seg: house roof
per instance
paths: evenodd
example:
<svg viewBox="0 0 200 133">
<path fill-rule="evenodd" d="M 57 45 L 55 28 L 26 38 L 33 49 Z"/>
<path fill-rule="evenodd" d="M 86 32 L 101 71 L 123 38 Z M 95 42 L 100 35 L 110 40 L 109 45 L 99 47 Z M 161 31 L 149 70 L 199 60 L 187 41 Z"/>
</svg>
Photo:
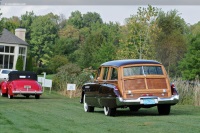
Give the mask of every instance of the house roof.
<svg viewBox="0 0 200 133">
<path fill-rule="evenodd" d="M 16 44 L 27 45 L 29 44 L 18 37 L 16 36 L 12 33 L 6 29 L 3 29 L 2 34 L 0 36 L 0 41 L 1 43 Z"/>
<path fill-rule="evenodd" d="M 124 65 L 137 64 L 160 64 L 162 63 L 153 60 L 149 60 L 139 59 L 127 59 L 125 60 L 119 60 L 109 61 L 102 64 L 100 65 L 103 66 L 112 66 L 119 67 Z"/>
</svg>

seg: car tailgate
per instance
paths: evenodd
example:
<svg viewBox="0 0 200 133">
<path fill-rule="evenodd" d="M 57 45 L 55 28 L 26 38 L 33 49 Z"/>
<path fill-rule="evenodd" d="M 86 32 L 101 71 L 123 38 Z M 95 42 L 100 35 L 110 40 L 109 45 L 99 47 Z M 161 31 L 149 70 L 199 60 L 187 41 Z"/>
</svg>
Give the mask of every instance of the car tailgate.
<svg viewBox="0 0 200 133">
<path fill-rule="evenodd" d="M 122 92 L 123 94 L 123 98 L 128 99 L 135 99 L 140 97 L 149 96 L 154 96 L 162 98 L 170 97 L 171 95 L 171 90 L 169 82 L 167 77 L 163 75 L 164 76 L 153 76 L 150 75 L 146 76 L 140 76 L 136 78 L 137 77 L 125 78 L 123 81 L 123 88 Z"/>
</svg>

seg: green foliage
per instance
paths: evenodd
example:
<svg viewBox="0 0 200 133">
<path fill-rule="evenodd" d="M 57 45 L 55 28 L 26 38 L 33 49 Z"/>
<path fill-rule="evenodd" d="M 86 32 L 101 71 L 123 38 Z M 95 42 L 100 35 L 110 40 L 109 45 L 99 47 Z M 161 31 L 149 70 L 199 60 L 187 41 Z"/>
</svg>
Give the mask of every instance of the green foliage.
<svg viewBox="0 0 200 133">
<path fill-rule="evenodd" d="M 72 83 L 76 84 L 77 88 L 80 89 L 83 84 L 88 81 L 90 81 L 90 76 L 91 76 L 93 71 L 89 69 L 87 69 L 81 70 L 81 69 L 78 65 L 70 63 L 67 64 L 59 68 L 58 67 L 58 71 L 56 75 L 54 76 L 53 81 L 53 89 L 58 90 L 65 90 L 66 88 L 67 83 Z"/>
<path fill-rule="evenodd" d="M 21 16 L 20 26 L 26 29 L 26 42 L 30 44 L 31 36 L 31 25 L 36 17 L 36 16 L 33 11 L 31 12 L 26 11 L 26 13 L 22 15 Z"/>
<path fill-rule="evenodd" d="M 200 77 L 200 33 L 199 33 L 196 35 L 192 36 L 189 47 L 188 51 L 185 55 L 185 56 L 180 63 L 180 66 L 179 67 L 182 73 L 182 77 L 185 79 L 189 80 L 193 80 L 197 77 Z"/>
<path fill-rule="evenodd" d="M 122 26 L 116 23 L 104 23 L 101 18 L 100 14 L 93 12 L 88 12 L 83 14 L 79 11 L 72 12 L 70 17 L 66 20 L 63 14 L 59 16 L 52 13 L 41 16 L 36 16 L 33 12 L 27 12 L 20 17 L 2 18 L 0 21 L 0 29 L 5 28 L 14 33 L 14 30 L 19 27 L 26 28 L 26 41 L 30 44 L 28 48 L 28 56 L 32 56 L 33 64 L 34 67 L 38 66 L 40 60 L 43 62 L 42 66 L 54 72 L 55 73 L 57 68 L 65 64 L 64 58 L 69 60 L 66 62 L 76 63 L 81 69 L 91 67 L 96 70 L 100 64 L 106 61 L 118 59 L 136 58 L 149 59 L 154 59 L 160 61 L 165 67 L 170 75 L 171 76 L 180 76 L 181 73 L 185 79 L 193 80 L 195 76 L 199 76 L 198 64 L 199 62 L 198 50 L 193 49 L 197 47 L 200 28 L 199 23 L 189 26 L 185 22 L 180 16 L 176 10 L 172 10 L 166 13 L 156 7 L 148 6 L 147 8 L 139 7 L 137 13 L 126 19 L 126 24 Z M 34 70 L 40 73 L 45 68 L 35 68 Z M 30 64 L 27 58 L 27 65 Z M 180 68 L 178 66 L 181 59 Z M 32 66 L 27 66 L 27 71 L 30 67 Z"/>
<path fill-rule="evenodd" d="M 61 55 L 56 55 L 52 58 L 51 59 L 49 63 L 50 68 L 52 69 L 53 73 L 56 73 L 57 69 L 62 66 L 63 66 L 68 63 L 68 60 L 65 56 Z"/>
<path fill-rule="evenodd" d="M 54 47 L 54 54 L 60 55 L 71 56 L 69 55 L 73 53 L 73 52 L 79 48 L 79 30 L 70 25 L 67 26 L 61 30 L 59 32 L 59 39 L 56 40 Z M 72 62 L 73 62 L 73 59 L 69 60 Z"/>
<path fill-rule="evenodd" d="M 23 71 L 23 60 L 22 56 L 18 56 L 18 58 L 16 64 L 16 70 L 21 71 Z"/>
<path fill-rule="evenodd" d="M 43 67 L 45 68 L 39 67 L 33 67 L 33 73 L 34 71 L 37 75 L 41 75 L 43 72 L 46 72 L 46 74 L 53 74 L 53 72 L 51 68 L 49 68 Z"/>
<path fill-rule="evenodd" d="M 98 13 L 94 12 L 88 12 L 85 14 L 83 14 L 83 27 L 91 27 L 92 25 L 93 24 L 98 23 L 102 24 L 103 22 L 100 15 Z"/>
<path fill-rule="evenodd" d="M 74 11 L 76 12 L 72 12 L 70 17 L 69 18 L 67 22 L 67 24 L 72 25 L 76 28 L 79 29 L 86 27 L 90 27 L 93 25 L 91 24 L 100 23 L 102 24 L 103 22 L 100 15 L 98 13 L 94 12 L 88 12 L 85 14 L 81 14 L 81 12 L 79 11 Z"/>
<path fill-rule="evenodd" d="M 158 9 L 149 5 L 147 8 L 143 8 L 139 7 L 136 15 L 134 15 L 127 19 L 127 26 L 126 24 L 127 31 L 126 29 L 127 33 L 126 32 L 127 39 L 122 42 L 124 46 L 123 45 L 122 49 L 119 49 L 119 52 L 122 57 L 125 56 L 127 57 L 125 58 L 130 58 L 149 59 L 154 59 L 155 57 L 155 47 L 154 42 L 156 39 L 159 32 L 159 27 L 158 29 L 156 20 L 158 13 Z"/>
<path fill-rule="evenodd" d="M 199 82 L 199 80 L 198 79 L 191 81 L 183 80 L 180 78 L 176 79 L 175 80 L 175 84 L 176 88 L 178 91 L 180 97 L 179 98 L 179 104 L 186 105 L 194 105 L 199 106 L 200 104 L 200 86 L 198 86 Z"/>
<path fill-rule="evenodd" d="M 79 50 L 77 51 L 76 55 L 79 65 L 85 68 L 91 67 L 95 69 L 104 61 L 112 60 L 116 58 L 116 51 L 119 44 L 119 34 L 120 36 L 119 30 L 119 26 L 120 25 L 111 23 L 109 24 L 105 24 L 95 23 L 97 24 L 93 24 L 90 31 L 90 34 L 85 36 L 85 40 L 83 44 L 81 45 Z"/>
<path fill-rule="evenodd" d="M 51 13 L 44 16 L 39 16 L 35 18 L 31 26 L 31 32 L 30 51 L 33 56 L 35 56 L 37 62 L 40 60 L 42 60 L 44 64 L 48 62 L 49 62 L 50 58 L 53 54 L 53 46 L 57 37 L 57 31 L 58 29 L 57 24 L 55 20 L 55 16 Z"/>
<path fill-rule="evenodd" d="M 183 56 L 186 51 L 187 43 L 188 43 L 187 40 L 186 34 L 188 31 L 188 27 L 183 19 L 179 16 L 177 11 L 176 10 L 172 10 L 172 11 L 165 13 L 162 11 L 159 12 L 158 21 L 158 26 L 161 30 L 160 34 L 158 34 L 158 39 L 155 43 L 156 45 L 156 49 L 157 53 L 156 58 L 163 63 L 163 64 L 166 68 L 168 72 L 171 76 L 177 76 L 175 75 L 179 72 L 177 68 L 178 64 L 178 60 L 179 62 L 183 57 Z"/>
<path fill-rule="evenodd" d="M 18 28 L 19 28 L 20 24 L 20 19 L 18 17 L 14 16 L 10 18 L 2 18 L 3 27 L 10 31 L 14 34 L 15 33 L 15 29 Z"/>
<path fill-rule="evenodd" d="M 31 55 L 30 57 L 29 55 L 26 61 L 26 71 L 33 71 L 33 63 Z"/>
<path fill-rule="evenodd" d="M 71 15 L 67 21 L 67 24 L 72 25 L 76 28 L 79 29 L 83 27 L 83 20 L 82 15 L 80 11 L 75 11 L 71 13 Z"/>
</svg>

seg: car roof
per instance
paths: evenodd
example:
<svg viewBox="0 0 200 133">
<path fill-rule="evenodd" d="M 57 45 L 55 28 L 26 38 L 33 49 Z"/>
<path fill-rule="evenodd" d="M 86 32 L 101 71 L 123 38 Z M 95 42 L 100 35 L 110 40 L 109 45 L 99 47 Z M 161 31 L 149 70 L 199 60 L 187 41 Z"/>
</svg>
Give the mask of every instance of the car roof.
<svg viewBox="0 0 200 133">
<path fill-rule="evenodd" d="M 115 60 L 106 62 L 100 65 L 103 66 L 113 66 L 118 67 L 126 65 L 137 64 L 162 64 L 160 62 L 153 60 L 138 59 L 128 59 L 124 60 Z"/>
<path fill-rule="evenodd" d="M 9 81 L 19 79 L 28 79 L 37 80 L 37 74 L 35 72 L 27 71 L 12 71 L 8 74 L 9 76 Z M 20 78 L 20 76 L 24 76 L 26 78 Z"/>
</svg>

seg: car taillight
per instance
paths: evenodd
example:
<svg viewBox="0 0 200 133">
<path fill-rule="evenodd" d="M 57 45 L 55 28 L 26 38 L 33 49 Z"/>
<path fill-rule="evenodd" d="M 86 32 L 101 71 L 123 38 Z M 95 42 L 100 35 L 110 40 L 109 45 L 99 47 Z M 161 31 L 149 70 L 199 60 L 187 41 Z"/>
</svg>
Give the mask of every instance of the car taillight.
<svg viewBox="0 0 200 133">
<path fill-rule="evenodd" d="M 172 82 L 171 87 L 171 91 L 172 95 L 178 95 L 178 93 L 174 84 Z"/>
<path fill-rule="evenodd" d="M 117 91 L 118 91 L 118 89 L 115 85 L 114 90 Z"/>
<path fill-rule="evenodd" d="M 175 86 L 173 82 L 171 85 L 171 88 L 175 88 Z"/>
<path fill-rule="evenodd" d="M 114 92 L 116 96 L 120 96 L 119 90 L 118 89 L 116 85 L 114 88 Z"/>
</svg>

